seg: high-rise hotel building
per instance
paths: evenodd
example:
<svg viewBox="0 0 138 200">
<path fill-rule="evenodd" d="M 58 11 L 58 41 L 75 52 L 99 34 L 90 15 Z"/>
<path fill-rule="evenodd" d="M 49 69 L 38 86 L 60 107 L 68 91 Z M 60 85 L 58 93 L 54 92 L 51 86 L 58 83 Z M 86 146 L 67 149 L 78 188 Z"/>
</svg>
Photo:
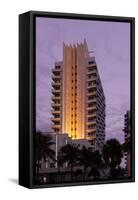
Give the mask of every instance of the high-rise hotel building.
<svg viewBox="0 0 138 200">
<path fill-rule="evenodd" d="M 97 149 L 103 146 L 105 138 L 105 98 L 103 89 L 98 70 L 94 56 L 90 56 L 90 53 L 87 46 L 86 40 L 84 40 L 84 43 L 73 45 L 67 45 L 63 44 L 63 61 L 59 62 L 55 62 L 54 70 L 52 68 L 52 116 L 53 114 L 52 120 L 53 124 L 52 128 L 54 132 L 61 133 L 66 133 L 73 139 L 86 139 L 90 141 Z"/>
</svg>

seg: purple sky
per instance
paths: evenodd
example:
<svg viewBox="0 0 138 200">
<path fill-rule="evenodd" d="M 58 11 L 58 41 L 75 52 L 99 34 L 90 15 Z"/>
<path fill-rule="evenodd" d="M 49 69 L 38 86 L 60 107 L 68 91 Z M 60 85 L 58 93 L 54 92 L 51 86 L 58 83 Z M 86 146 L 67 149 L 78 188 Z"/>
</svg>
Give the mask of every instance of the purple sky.
<svg viewBox="0 0 138 200">
<path fill-rule="evenodd" d="M 63 42 L 68 43 L 72 43 L 83 42 L 84 38 L 86 38 L 89 50 L 93 50 L 96 60 L 98 67 L 99 72 L 103 86 L 106 99 L 106 139 L 114 137 L 118 139 L 122 142 L 124 134 L 122 130 L 124 126 L 124 114 L 130 107 L 130 23 L 94 21 L 82 20 L 58 19 L 41 17 L 37 17 L 36 22 L 36 126 L 37 130 L 45 131 L 50 131 L 51 120 L 50 122 L 51 114 L 51 70 L 54 66 L 54 61 L 62 61 L 62 48 Z"/>
</svg>

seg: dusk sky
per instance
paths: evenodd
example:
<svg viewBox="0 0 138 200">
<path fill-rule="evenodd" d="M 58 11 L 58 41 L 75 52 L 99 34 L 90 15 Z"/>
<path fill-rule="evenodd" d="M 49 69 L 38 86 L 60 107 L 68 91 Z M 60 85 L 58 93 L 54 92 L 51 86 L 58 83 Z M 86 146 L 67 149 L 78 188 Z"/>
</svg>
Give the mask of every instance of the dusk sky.
<svg viewBox="0 0 138 200">
<path fill-rule="evenodd" d="M 36 125 L 36 129 L 44 132 L 51 131 L 50 126 L 51 128 L 51 81 L 52 83 L 51 74 L 51 70 L 54 66 L 55 61 L 62 61 L 63 43 L 72 44 L 82 42 L 86 39 L 88 46 L 89 51 L 94 51 L 94 56 L 95 56 L 105 95 L 106 99 L 106 139 L 112 138 L 116 138 L 123 142 L 124 134 L 122 130 L 124 127 L 124 115 L 128 109 L 130 110 L 130 23 L 94 21 L 82 20 L 58 19 L 42 17 L 37 17 L 36 20 Z"/>
</svg>

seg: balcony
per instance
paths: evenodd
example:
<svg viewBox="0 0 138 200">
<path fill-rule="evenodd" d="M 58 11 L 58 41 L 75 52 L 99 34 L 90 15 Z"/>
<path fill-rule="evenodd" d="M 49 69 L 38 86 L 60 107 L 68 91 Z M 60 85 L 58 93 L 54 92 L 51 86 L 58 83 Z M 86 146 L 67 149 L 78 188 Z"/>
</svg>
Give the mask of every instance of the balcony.
<svg viewBox="0 0 138 200">
<path fill-rule="evenodd" d="M 50 99 L 55 100 L 60 100 L 61 98 L 61 96 L 52 96 L 52 98 Z"/>
<path fill-rule="evenodd" d="M 92 81 L 93 81 L 97 80 L 97 76 L 94 77 L 88 78 L 87 77 L 87 82 Z"/>
<path fill-rule="evenodd" d="M 51 103 L 51 106 L 54 107 L 60 107 L 62 105 L 59 103 Z"/>
<path fill-rule="evenodd" d="M 54 73 L 57 72 L 61 72 L 61 67 L 57 68 L 52 69 L 53 74 Z"/>
<path fill-rule="evenodd" d="M 54 87 L 61 86 L 61 82 L 52 82 L 52 86 Z"/>
<path fill-rule="evenodd" d="M 92 105 L 94 106 L 87 107 L 87 111 L 94 110 L 96 109 L 96 105 Z"/>
<path fill-rule="evenodd" d="M 56 94 L 54 93 L 60 93 L 62 91 L 59 89 L 52 89 L 52 93 Z"/>
<path fill-rule="evenodd" d="M 53 124 L 52 129 L 60 129 L 61 127 L 61 125 L 59 124 L 58 125 L 54 125 Z"/>
<path fill-rule="evenodd" d="M 96 119 L 92 121 L 88 121 L 86 122 L 87 124 L 87 128 L 88 130 L 88 126 L 91 125 L 96 124 Z"/>
<path fill-rule="evenodd" d="M 89 117 L 96 117 L 96 112 L 94 113 L 89 113 L 88 112 L 87 117 L 91 118 Z"/>
<path fill-rule="evenodd" d="M 87 89 L 95 88 L 96 87 L 96 83 L 95 83 L 91 85 L 89 85 L 88 84 Z"/>
<path fill-rule="evenodd" d="M 62 112 L 59 110 L 51 110 L 51 113 L 54 114 L 60 114 Z"/>
<path fill-rule="evenodd" d="M 96 95 L 96 91 L 92 92 L 87 92 L 87 96 Z"/>
<path fill-rule="evenodd" d="M 95 140 L 96 138 L 96 136 L 87 135 L 86 138 L 88 140 Z"/>
<path fill-rule="evenodd" d="M 96 132 L 96 128 L 90 128 L 86 130 L 86 133 Z"/>
<path fill-rule="evenodd" d="M 54 80 L 61 79 L 61 75 L 60 74 L 58 75 L 52 74 L 52 79 Z"/>
<path fill-rule="evenodd" d="M 96 75 L 97 71 L 96 69 L 93 70 L 89 70 L 87 71 L 87 75 L 95 73 Z"/>
<path fill-rule="evenodd" d="M 89 99 L 88 98 L 87 103 L 91 103 L 96 102 L 96 97 L 92 98 L 94 99 Z"/>
<path fill-rule="evenodd" d="M 62 121 L 61 120 L 61 118 L 59 117 L 51 117 L 51 121 L 56 122 Z"/>
</svg>

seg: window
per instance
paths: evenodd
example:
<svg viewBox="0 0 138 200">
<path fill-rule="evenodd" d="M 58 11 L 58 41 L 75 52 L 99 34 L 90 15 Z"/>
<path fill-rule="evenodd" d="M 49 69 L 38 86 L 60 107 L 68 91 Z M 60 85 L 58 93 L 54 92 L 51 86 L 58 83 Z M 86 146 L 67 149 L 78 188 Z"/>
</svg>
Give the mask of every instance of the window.
<svg viewBox="0 0 138 200">
<path fill-rule="evenodd" d="M 61 123 L 56 121 L 55 124 L 55 125 L 59 125 Z"/>
<path fill-rule="evenodd" d="M 59 78 L 58 80 L 55 80 L 55 83 L 60 83 L 60 82 Z"/>
<path fill-rule="evenodd" d="M 93 69 L 93 67 L 89 67 L 88 70 L 88 72 L 91 72 Z"/>
<path fill-rule="evenodd" d="M 94 64 L 96 62 L 92 61 L 89 61 L 88 64 Z"/>
<path fill-rule="evenodd" d="M 59 132 L 59 129 L 57 127 L 55 130 L 54 128 L 55 132 Z"/>
<path fill-rule="evenodd" d="M 56 104 L 60 104 L 60 100 L 55 100 L 54 103 Z"/>
<path fill-rule="evenodd" d="M 60 95 L 56 93 L 55 92 L 55 97 L 60 97 Z"/>
<path fill-rule="evenodd" d="M 61 116 L 59 114 L 55 114 L 54 116 L 55 118 L 59 118 Z"/>
<path fill-rule="evenodd" d="M 55 72 L 55 75 L 58 76 L 60 75 L 60 72 Z"/>
<path fill-rule="evenodd" d="M 55 66 L 55 69 L 60 69 L 60 65 L 56 65 L 58 66 Z"/>
<path fill-rule="evenodd" d="M 55 107 L 55 111 L 59 111 L 61 109 L 59 107 Z"/>
</svg>

